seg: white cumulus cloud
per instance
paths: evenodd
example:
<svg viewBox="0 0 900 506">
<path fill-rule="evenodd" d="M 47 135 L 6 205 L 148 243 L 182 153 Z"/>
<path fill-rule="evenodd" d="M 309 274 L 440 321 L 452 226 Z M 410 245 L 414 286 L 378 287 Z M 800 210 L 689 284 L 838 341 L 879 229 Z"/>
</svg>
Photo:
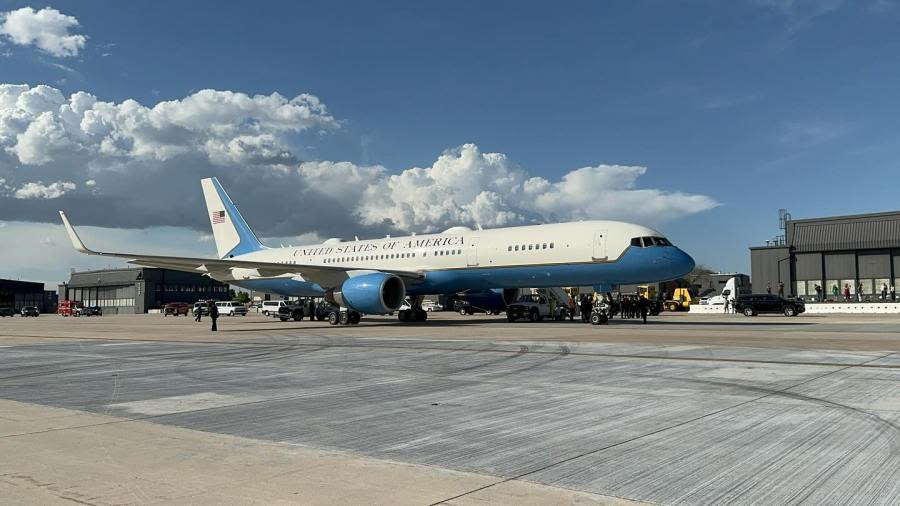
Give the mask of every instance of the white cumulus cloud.
<svg viewBox="0 0 900 506">
<path fill-rule="evenodd" d="M 43 165 L 58 158 L 81 154 L 101 163 L 111 164 L 136 159 L 163 161 L 180 155 L 203 153 L 214 163 L 281 163 L 293 161 L 293 157 L 283 142 L 282 136 L 312 128 L 329 129 L 337 128 L 338 124 L 317 97 L 305 93 L 289 99 L 277 93 L 253 96 L 229 91 L 203 90 L 179 100 L 161 102 L 152 107 L 145 106 L 132 99 L 117 103 L 100 101 L 90 93 L 78 92 L 66 98 L 58 89 L 44 85 L 37 86 L 0 84 L 0 147 L 12 154 L 24 165 Z"/>
<path fill-rule="evenodd" d="M 183 98 L 146 106 L 134 100 L 108 103 L 84 91 L 67 96 L 51 86 L 0 84 L 0 220 L 57 221 L 56 209 L 68 209 L 77 224 L 138 229 L 153 226 L 188 227 L 208 233 L 208 223 L 198 179 L 218 175 L 251 224 L 260 234 L 295 244 L 309 238 L 408 232 L 431 232 L 457 225 L 492 227 L 589 219 L 618 219 L 656 225 L 717 206 L 717 202 L 708 196 L 641 187 L 640 179 L 648 169 L 637 165 L 595 165 L 572 169 L 555 179 L 538 175 L 512 161 L 506 154 L 482 151 L 476 144 L 464 144 L 441 153 L 427 166 L 396 170 L 377 165 L 361 165 L 346 161 L 304 160 L 295 147 L 306 132 L 332 131 L 341 126 L 315 95 L 302 94 L 289 98 L 276 93 L 252 96 L 234 91 L 203 90 Z"/>
<path fill-rule="evenodd" d="M 45 52 L 56 57 L 68 57 L 77 56 L 87 41 L 87 36 L 79 34 L 74 34 L 70 32 L 79 26 L 78 20 L 74 16 L 65 15 L 53 8 L 48 7 L 38 10 L 28 7 L 24 7 L 11 11 L 0 13 L 0 34 L 15 44 L 24 46 L 33 45 Z"/>
<path fill-rule="evenodd" d="M 13 194 L 16 199 L 56 199 L 77 188 L 76 184 L 71 182 L 59 181 L 45 185 L 42 181 L 26 183 L 18 189 Z"/>
</svg>

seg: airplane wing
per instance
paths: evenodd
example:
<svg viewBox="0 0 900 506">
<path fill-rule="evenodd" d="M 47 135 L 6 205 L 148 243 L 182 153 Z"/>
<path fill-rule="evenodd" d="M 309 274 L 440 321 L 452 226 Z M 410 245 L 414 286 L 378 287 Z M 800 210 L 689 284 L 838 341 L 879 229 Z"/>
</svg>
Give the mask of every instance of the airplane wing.
<svg viewBox="0 0 900 506">
<path fill-rule="evenodd" d="M 349 273 L 355 271 L 373 272 L 371 268 L 359 267 L 289 264 L 242 260 L 147 255 L 130 253 L 102 252 L 89 249 L 85 245 L 63 211 L 59 213 L 74 248 L 83 254 L 114 257 L 129 259 L 129 263 L 145 266 L 208 274 L 215 279 L 225 280 L 232 279 L 242 279 L 242 275 L 250 274 L 260 277 L 276 277 L 289 274 L 302 276 L 304 280 L 316 283 L 325 288 L 336 286 L 349 277 Z M 378 271 L 397 275 L 408 280 L 423 279 L 424 273 L 412 271 L 378 269 Z"/>
</svg>

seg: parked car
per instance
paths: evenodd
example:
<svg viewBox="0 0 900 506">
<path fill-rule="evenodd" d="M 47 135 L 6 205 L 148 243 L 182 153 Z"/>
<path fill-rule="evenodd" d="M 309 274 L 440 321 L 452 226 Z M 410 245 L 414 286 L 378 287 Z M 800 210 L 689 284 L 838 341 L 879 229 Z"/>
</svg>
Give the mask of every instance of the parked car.
<svg viewBox="0 0 900 506">
<path fill-rule="evenodd" d="M 13 317 L 15 313 L 13 308 L 9 307 L 0 307 L 0 317 Z"/>
<path fill-rule="evenodd" d="M 35 306 L 26 306 L 21 309 L 20 314 L 23 317 L 38 317 L 40 313 L 38 308 Z"/>
<path fill-rule="evenodd" d="M 225 301 L 216 302 L 220 316 L 246 316 L 248 311 L 245 305 L 238 302 Z"/>
<path fill-rule="evenodd" d="M 737 298 L 735 302 L 735 310 L 742 313 L 748 317 L 766 313 L 779 313 L 788 316 L 797 316 L 805 311 L 805 304 L 801 299 L 786 298 L 771 294 L 752 294 L 748 295 L 742 295 Z"/>
<path fill-rule="evenodd" d="M 178 315 L 188 316 L 190 312 L 190 307 L 185 303 L 176 302 L 174 303 L 170 303 L 165 305 L 163 311 L 164 316 L 180 316 Z"/>
<path fill-rule="evenodd" d="M 537 322 L 541 321 L 546 317 L 555 317 L 551 313 L 549 301 L 547 297 L 543 295 L 533 294 L 524 294 L 507 307 L 507 317 L 508 321 L 512 322 L 518 319 L 527 319 L 533 322 Z"/>
<path fill-rule="evenodd" d="M 102 316 L 102 308 L 99 306 L 86 306 L 78 308 L 77 312 L 75 316 L 84 316 L 88 317 L 93 316 Z"/>
</svg>

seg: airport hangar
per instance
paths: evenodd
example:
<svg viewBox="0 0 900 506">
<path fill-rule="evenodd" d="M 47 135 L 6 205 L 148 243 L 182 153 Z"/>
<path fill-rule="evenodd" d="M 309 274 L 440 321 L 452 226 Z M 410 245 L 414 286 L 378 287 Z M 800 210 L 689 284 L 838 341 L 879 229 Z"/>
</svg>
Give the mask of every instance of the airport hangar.
<svg viewBox="0 0 900 506">
<path fill-rule="evenodd" d="M 136 314 L 145 313 L 150 309 L 158 309 L 171 302 L 193 303 L 199 300 L 230 300 L 229 285 L 200 274 L 155 268 L 126 268 L 116 269 L 73 272 L 68 283 L 60 284 L 58 288 L 59 300 L 69 300 L 80 301 L 87 306 L 100 306 L 105 314 Z"/>
<path fill-rule="evenodd" d="M 15 311 L 19 311 L 22 307 L 31 306 L 37 306 L 42 313 L 55 302 L 51 298 L 47 298 L 44 289 L 44 283 L 0 279 L 0 307 L 7 307 L 11 308 Z"/>
<path fill-rule="evenodd" d="M 900 286 L 900 211 L 892 212 L 793 220 L 788 217 L 784 222 L 784 236 L 764 246 L 751 247 L 751 279 L 754 292 L 763 293 L 768 285 L 776 294 L 779 282 L 784 282 L 784 294 L 814 300 L 816 296 L 815 285 L 823 286 L 823 296 L 830 299 L 835 284 L 842 293 L 845 284 L 849 285 L 851 293 L 855 299 L 858 285 L 862 285 L 862 300 L 880 300 L 882 284 Z"/>
</svg>

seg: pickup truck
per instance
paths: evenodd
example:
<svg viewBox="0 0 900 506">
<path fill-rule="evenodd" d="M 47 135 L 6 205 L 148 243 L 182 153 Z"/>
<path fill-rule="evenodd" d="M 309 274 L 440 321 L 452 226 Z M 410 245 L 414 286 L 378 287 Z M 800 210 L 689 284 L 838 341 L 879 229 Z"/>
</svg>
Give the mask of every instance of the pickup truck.
<svg viewBox="0 0 900 506">
<path fill-rule="evenodd" d="M 534 294 L 526 294 L 521 296 L 507 307 L 507 319 L 511 322 L 521 319 L 527 319 L 533 322 L 537 322 L 541 321 L 546 317 L 554 317 L 551 313 L 549 301 L 546 296 Z"/>
</svg>

